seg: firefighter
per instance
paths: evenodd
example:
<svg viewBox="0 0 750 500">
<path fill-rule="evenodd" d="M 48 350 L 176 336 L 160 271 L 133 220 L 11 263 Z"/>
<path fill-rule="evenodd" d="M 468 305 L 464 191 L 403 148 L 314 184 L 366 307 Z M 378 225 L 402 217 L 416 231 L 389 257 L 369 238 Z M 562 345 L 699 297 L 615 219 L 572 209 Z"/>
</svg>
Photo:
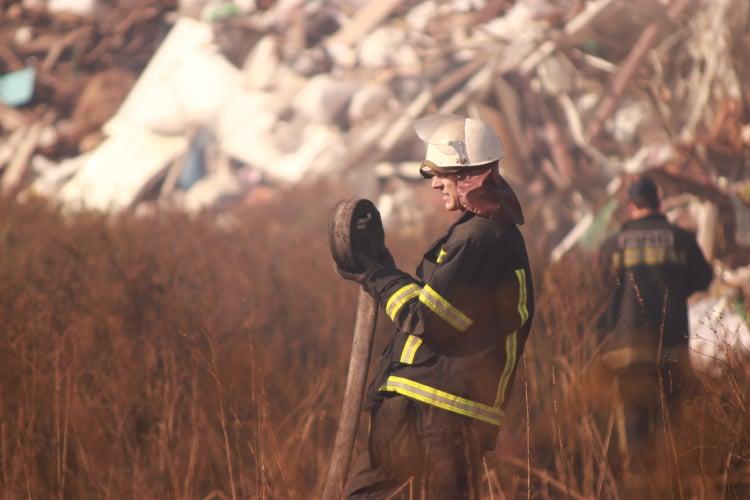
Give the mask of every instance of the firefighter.
<svg viewBox="0 0 750 500">
<path fill-rule="evenodd" d="M 657 185 L 647 177 L 639 177 L 628 189 L 628 219 L 618 233 L 603 244 L 600 255 L 605 279 L 611 290 L 606 311 L 599 320 L 598 326 L 605 339 L 603 346 L 603 363 L 614 376 L 617 386 L 616 390 L 620 449 L 624 457 L 623 472 L 643 473 L 652 466 L 645 460 L 653 454 L 647 447 L 654 431 L 662 429 L 665 422 L 675 422 L 679 412 L 680 395 L 689 374 L 687 299 L 695 292 L 706 289 L 712 281 L 713 269 L 704 257 L 692 234 L 669 223 L 661 210 Z M 662 415 L 662 406 L 669 414 Z"/>
<path fill-rule="evenodd" d="M 524 240 L 517 226 L 524 222 L 520 204 L 512 189 L 500 174 L 500 161 L 503 156 L 502 142 L 487 124 L 475 119 L 443 114 L 425 117 L 415 123 L 416 134 L 427 144 L 426 157 L 419 170 L 438 193 L 446 210 L 456 213 L 457 219 L 425 253 L 413 276 L 397 268 L 386 248 L 376 262 L 361 254 L 359 260 L 366 272 L 357 275 L 339 271 L 344 277 L 358 282 L 374 297 L 397 328 L 384 353 L 367 395 L 366 407 L 371 415 L 368 448 L 354 463 L 346 489 L 349 498 L 385 498 L 405 484 L 415 496 L 433 499 L 479 498 L 481 453 L 493 448 L 517 368 L 532 323 L 534 304 L 531 274 Z"/>
</svg>

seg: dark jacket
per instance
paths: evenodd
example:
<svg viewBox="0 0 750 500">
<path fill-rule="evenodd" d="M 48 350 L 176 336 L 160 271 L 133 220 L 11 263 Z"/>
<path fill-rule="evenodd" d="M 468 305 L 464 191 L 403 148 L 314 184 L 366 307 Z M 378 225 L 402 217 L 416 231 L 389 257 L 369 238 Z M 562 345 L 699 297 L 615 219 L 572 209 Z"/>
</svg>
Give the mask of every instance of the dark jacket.
<svg viewBox="0 0 750 500">
<path fill-rule="evenodd" d="M 687 300 L 690 295 L 709 286 L 713 276 L 712 267 L 705 259 L 692 234 L 669 223 L 662 214 L 653 214 L 625 223 L 619 233 L 605 242 L 601 253 L 606 279 L 612 286 L 608 308 L 599 321 L 598 327 L 602 333 L 613 332 L 610 347 L 641 346 L 653 349 L 658 347 L 661 338 L 663 349 L 688 345 L 688 323 Z"/>
<path fill-rule="evenodd" d="M 413 277 L 393 267 L 382 268 L 368 275 L 364 286 L 378 301 L 398 329 L 383 354 L 380 365 L 372 384 L 369 397 L 371 405 L 389 394 L 396 393 L 492 425 L 493 440 L 499 426 L 520 356 L 531 327 L 534 309 L 534 300 L 531 275 L 523 237 L 516 226 L 467 212 L 426 252 Z"/>
</svg>

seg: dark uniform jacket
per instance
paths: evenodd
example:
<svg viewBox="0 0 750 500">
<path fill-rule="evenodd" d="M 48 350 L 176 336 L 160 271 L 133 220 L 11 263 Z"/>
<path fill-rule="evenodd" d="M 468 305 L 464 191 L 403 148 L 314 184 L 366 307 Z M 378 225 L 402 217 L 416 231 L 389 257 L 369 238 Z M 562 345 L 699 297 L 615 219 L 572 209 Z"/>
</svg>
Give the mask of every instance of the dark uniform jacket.
<svg viewBox="0 0 750 500">
<path fill-rule="evenodd" d="M 493 444 L 513 380 L 518 361 L 531 327 L 534 305 L 531 275 L 523 237 L 515 225 L 466 212 L 425 254 L 414 277 L 393 267 L 382 268 L 368 275 L 364 286 L 378 301 L 398 329 L 384 352 L 369 394 L 371 406 L 389 394 L 398 394 L 488 424 L 479 426 L 484 435 L 491 432 Z"/>
<path fill-rule="evenodd" d="M 654 214 L 625 223 L 619 233 L 605 242 L 602 249 L 607 279 L 613 286 L 607 310 L 601 318 L 598 325 L 601 332 L 613 332 L 611 347 L 638 346 L 657 349 L 661 339 L 663 348 L 686 346 L 688 341 L 688 324 L 687 299 L 692 293 L 707 288 L 712 279 L 713 272 L 711 266 L 705 259 L 692 234 L 669 223 L 662 214 Z"/>
</svg>

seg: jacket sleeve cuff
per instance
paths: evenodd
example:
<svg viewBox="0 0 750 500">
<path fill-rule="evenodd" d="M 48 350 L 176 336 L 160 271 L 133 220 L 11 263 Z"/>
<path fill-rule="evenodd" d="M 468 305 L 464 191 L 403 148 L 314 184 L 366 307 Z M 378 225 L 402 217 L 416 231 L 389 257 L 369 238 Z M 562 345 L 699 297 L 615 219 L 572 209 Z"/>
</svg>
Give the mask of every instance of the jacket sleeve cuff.
<svg viewBox="0 0 750 500">
<path fill-rule="evenodd" d="M 379 264 L 367 270 L 366 277 L 362 284 L 366 291 L 372 295 L 381 305 L 386 299 L 400 286 L 407 282 L 414 282 L 415 280 L 408 274 L 394 267 L 387 267 Z"/>
</svg>

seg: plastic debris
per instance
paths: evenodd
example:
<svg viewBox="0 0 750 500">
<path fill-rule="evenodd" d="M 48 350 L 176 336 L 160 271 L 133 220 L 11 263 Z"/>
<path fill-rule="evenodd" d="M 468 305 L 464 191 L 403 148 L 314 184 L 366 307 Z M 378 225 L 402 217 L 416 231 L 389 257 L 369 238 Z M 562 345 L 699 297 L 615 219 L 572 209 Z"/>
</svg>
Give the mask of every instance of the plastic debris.
<svg viewBox="0 0 750 500">
<path fill-rule="evenodd" d="M 36 72 L 34 68 L 26 68 L 6 74 L 0 76 L 0 102 L 8 106 L 15 107 L 21 106 L 30 102 L 33 97 L 34 91 L 34 85 L 36 77 Z"/>
</svg>

